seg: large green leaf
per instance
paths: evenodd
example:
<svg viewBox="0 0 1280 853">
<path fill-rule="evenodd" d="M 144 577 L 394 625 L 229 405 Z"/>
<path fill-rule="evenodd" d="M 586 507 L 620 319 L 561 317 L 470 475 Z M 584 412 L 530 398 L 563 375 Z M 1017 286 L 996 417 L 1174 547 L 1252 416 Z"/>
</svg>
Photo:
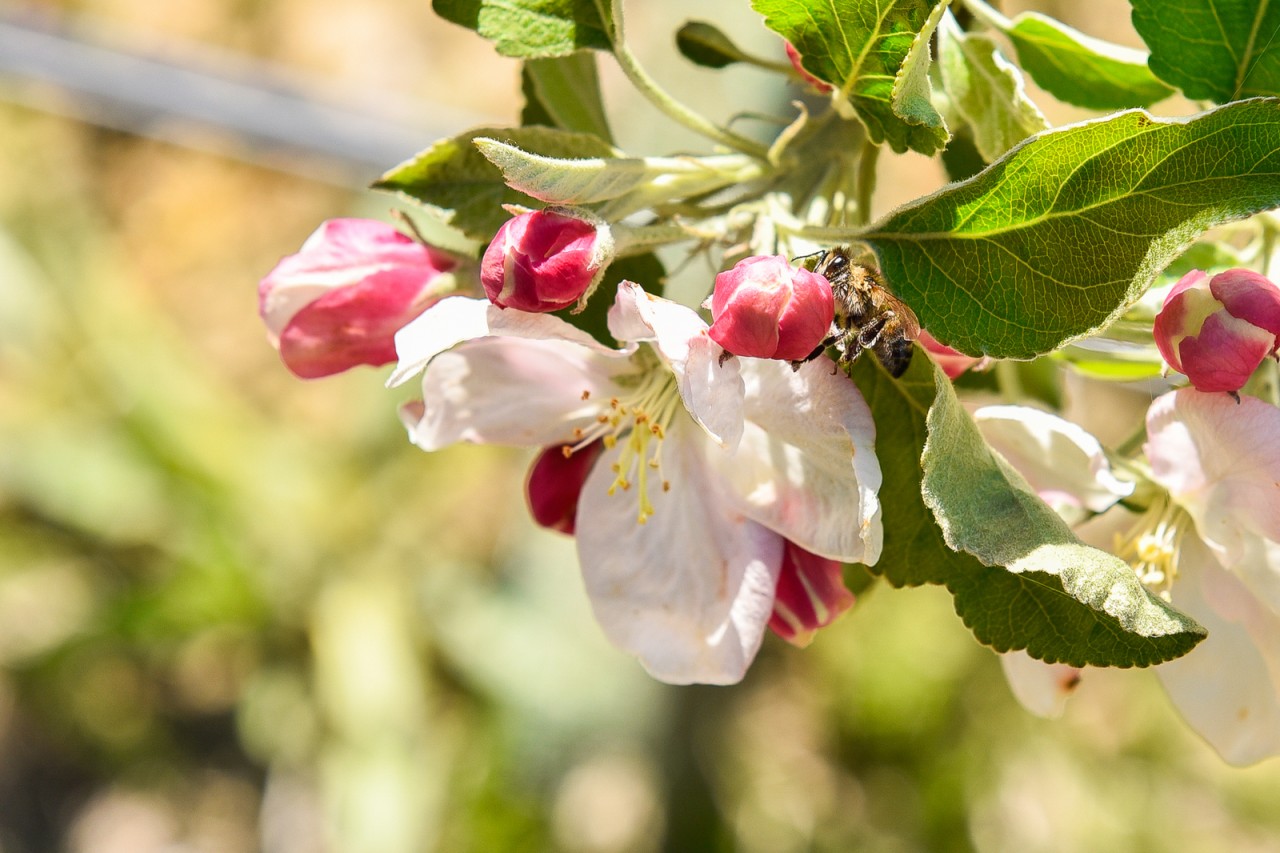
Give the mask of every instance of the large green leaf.
<svg viewBox="0 0 1280 853">
<path fill-rule="evenodd" d="M 1206 228 L 1280 205 L 1280 100 L 1256 99 L 1223 106 L 1189 119 L 1161 120 L 1139 110 L 1043 133 L 1024 142 L 977 175 L 899 209 L 858 237 L 874 245 L 889 284 L 937 338 L 966 353 L 1025 359 L 1043 353 L 1106 325 L 1142 294 L 1162 268 Z"/>
<path fill-rule="evenodd" d="M 994 41 L 985 35 L 964 33 L 949 13 L 938 28 L 939 67 L 944 85 L 953 105 L 973 129 L 973 141 L 982 157 L 989 163 L 1030 135 L 1048 129 L 1048 123 L 1037 107 L 1027 98 L 1021 73 L 1001 56 Z"/>
<path fill-rule="evenodd" d="M 1280 4 L 1261 0 L 1131 0 L 1133 24 L 1151 50 L 1150 69 L 1163 80 L 1181 88 L 1188 97 L 1223 102 L 1255 96 L 1280 95 Z"/>
<path fill-rule="evenodd" d="M 612 147 L 595 136 L 541 127 L 520 128 L 483 128 L 452 138 L 439 141 L 421 153 L 390 170 L 373 184 L 374 188 L 395 192 L 443 213 L 448 223 L 470 237 L 486 243 L 509 215 L 501 206 L 507 204 L 541 207 L 538 201 L 507 186 L 500 170 L 481 154 L 472 141 L 479 137 L 501 140 L 527 151 L 554 157 L 601 157 L 616 153 Z"/>
<path fill-rule="evenodd" d="M 432 7 L 436 13 L 447 20 L 473 30 L 486 39 L 493 41 L 498 52 L 507 56 L 529 59 L 566 56 L 580 49 L 612 50 L 607 30 L 594 0 L 433 0 Z"/>
<path fill-rule="evenodd" d="M 1034 658 L 1077 665 L 1133 666 L 1154 664 L 1187 653 L 1204 635 L 1194 622 L 1142 588 L 1129 566 L 1119 559 L 1079 543 L 1061 520 L 988 448 L 942 372 L 919 351 L 903 378 L 895 381 L 870 358 L 859 359 L 852 373 L 877 422 L 877 455 L 885 477 L 881 495 L 885 530 L 884 551 L 874 570 L 895 585 L 945 584 L 954 596 L 957 612 L 979 640 L 1002 652 L 1025 648 Z"/>
<path fill-rule="evenodd" d="M 753 9 L 765 16 L 766 25 L 791 43 L 800 54 L 806 71 L 838 88 L 849 100 L 876 143 L 887 142 L 897 152 L 913 149 L 930 156 L 943 146 L 948 138 L 945 126 L 930 123 L 918 97 L 904 101 L 916 111 L 910 116 L 901 115 L 894 107 L 894 86 L 920 33 L 925 27 L 937 3 L 925 0 L 752 0 Z"/>
<path fill-rule="evenodd" d="M 1064 102 L 1096 110 L 1110 110 L 1148 106 L 1172 94 L 1172 90 L 1159 81 L 1148 67 L 1146 57 L 1141 52 L 1092 38 L 1044 15 L 1028 12 L 1017 16 L 1004 31 L 1016 50 L 1020 64 L 1041 87 Z"/>
</svg>

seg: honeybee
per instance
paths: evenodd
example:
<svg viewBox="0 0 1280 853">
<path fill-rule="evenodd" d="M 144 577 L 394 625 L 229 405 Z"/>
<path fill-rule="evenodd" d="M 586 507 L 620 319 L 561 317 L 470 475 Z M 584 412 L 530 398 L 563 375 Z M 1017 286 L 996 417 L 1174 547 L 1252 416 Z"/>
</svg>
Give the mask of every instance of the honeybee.
<svg viewBox="0 0 1280 853">
<path fill-rule="evenodd" d="M 919 322 L 913 310 L 886 289 L 878 272 L 869 267 L 851 260 L 849 247 L 836 247 L 825 251 L 813 270 L 828 279 L 832 287 L 835 304 L 835 315 L 829 335 L 806 359 L 792 363 L 793 369 L 817 357 L 829 346 L 834 345 L 840 353 L 839 365 L 848 365 L 865 349 L 871 349 L 893 377 L 900 377 L 908 368 L 913 351 L 913 342 L 921 332 Z"/>
</svg>

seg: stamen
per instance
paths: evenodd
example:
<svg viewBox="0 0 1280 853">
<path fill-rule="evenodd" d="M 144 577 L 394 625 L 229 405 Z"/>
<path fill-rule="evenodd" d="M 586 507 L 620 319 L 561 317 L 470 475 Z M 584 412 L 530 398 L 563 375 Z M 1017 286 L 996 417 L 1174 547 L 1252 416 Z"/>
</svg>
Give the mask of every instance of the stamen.
<svg viewBox="0 0 1280 853">
<path fill-rule="evenodd" d="M 675 418 L 683 415 L 683 408 L 673 375 L 660 364 L 655 356 L 643 349 L 637 354 L 636 365 L 641 369 L 630 376 L 634 384 L 621 383 L 628 393 L 609 398 L 607 407 L 600 405 L 592 426 L 573 430 L 574 450 L 583 444 L 600 440 L 607 449 L 619 451 L 610 467 L 615 476 L 607 491 L 608 496 L 630 491 L 633 484 L 637 498 L 637 523 L 644 524 L 657 512 L 649 496 L 650 484 L 660 484 L 663 492 L 671 491 L 671 483 L 662 475 L 661 452 L 665 443 L 666 427 Z M 584 391 L 583 400 L 590 395 Z"/>
<path fill-rule="evenodd" d="M 1129 562 L 1141 583 L 1168 601 L 1171 597 L 1171 587 L 1177 576 L 1177 562 L 1181 541 L 1188 528 L 1189 520 L 1184 511 L 1162 496 L 1153 503 L 1124 534 L 1117 534 L 1114 542 L 1117 555 Z"/>
</svg>

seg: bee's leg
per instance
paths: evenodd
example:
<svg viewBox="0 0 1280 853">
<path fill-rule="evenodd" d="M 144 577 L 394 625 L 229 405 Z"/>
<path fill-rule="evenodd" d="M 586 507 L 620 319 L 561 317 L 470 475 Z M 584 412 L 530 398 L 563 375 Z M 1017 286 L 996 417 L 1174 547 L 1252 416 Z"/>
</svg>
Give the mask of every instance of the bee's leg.
<svg viewBox="0 0 1280 853">
<path fill-rule="evenodd" d="M 880 341 L 881 336 L 892 320 L 896 318 L 896 313 L 890 310 L 877 317 L 875 321 L 866 325 L 861 328 L 857 337 L 857 342 L 861 348 L 874 348 Z"/>
<path fill-rule="evenodd" d="M 820 356 L 837 340 L 837 335 L 833 324 L 833 329 L 821 343 L 810 353 L 802 359 L 790 361 L 793 371 L 798 371 L 802 365 L 816 359 Z"/>
</svg>

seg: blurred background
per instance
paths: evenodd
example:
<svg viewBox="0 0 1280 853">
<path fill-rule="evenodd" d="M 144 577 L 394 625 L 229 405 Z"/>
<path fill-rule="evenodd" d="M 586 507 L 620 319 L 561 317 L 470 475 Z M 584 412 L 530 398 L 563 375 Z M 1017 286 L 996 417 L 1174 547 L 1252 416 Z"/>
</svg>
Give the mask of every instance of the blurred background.
<svg viewBox="0 0 1280 853">
<path fill-rule="evenodd" d="M 1092 672 L 1060 721 L 1034 719 L 1012 700 L 993 654 L 973 642 L 941 590 L 868 589 L 851 612 L 801 652 L 770 636 L 744 684 L 729 689 L 660 686 L 605 642 L 591 618 L 569 539 L 533 528 L 522 503 L 526 455 L 485 446 L 426 455 L 407 445 L 382 371 L 364 370 L 308 384 L 281 367 L 256 316 L 256 281 L 327 217 L 387 217 L 395 201 L 361 189 L 383 170 L 444 135 L 518 120 L 518 69 L 473 34 L 435 19 L 426 0 L 179 0 L 0 1 L 0 853 L 562 851 L 1280 850 L 1280 761 L 1231 770 L 1179 723 L 1150 672 Z M 686 11 L 674 0 L 630 4 L 639 54 L 659 81 L 698 80 L 678 91 L 722 121 L 728 91 L 759 90 L 767 108 L 790 96 L 775 79 L 752 69 L 690 71 L 670 42 Z M 601 65 L 621 147 L 642 155 L 703 147 L 633 100 L 608 62 Z M 1105 0 L 1041 7 L 1096 35 L 1134 44 L 1125 3 Z M 744 2 L 703 2 L 696 11 L 759 53 L 781 53 Z M 923 158 L 895 158 L 881 182 L 880 209 L 937 187 L 942 176 Z"/>
</svg>

